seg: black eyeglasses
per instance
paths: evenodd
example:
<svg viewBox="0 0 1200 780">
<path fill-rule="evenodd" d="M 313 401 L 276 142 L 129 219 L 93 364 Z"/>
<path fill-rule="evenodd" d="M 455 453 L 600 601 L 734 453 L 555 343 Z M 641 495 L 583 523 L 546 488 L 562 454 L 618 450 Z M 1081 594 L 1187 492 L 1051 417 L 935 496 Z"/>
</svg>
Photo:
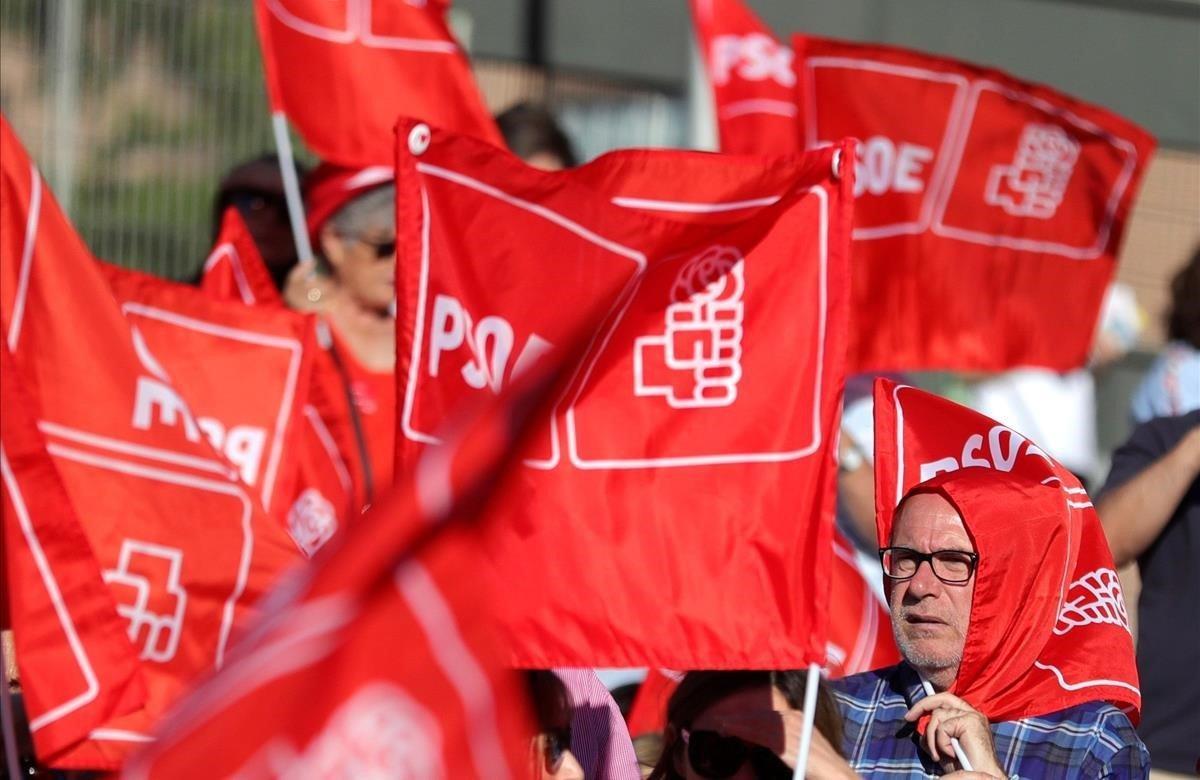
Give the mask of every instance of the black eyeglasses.
<svg viewBox="0 0 1200 780">
<path fill-rule="evenodd" d="M 558 772 L 561 767 L 566 753 L 570 750 L 572 733 L 571 728 L 567 727 L 542 731 L 543 758 L 545 765 L 546 773 L 551 774 Z"/>
<path fill-rule="evenodd" d="M 929 553 L 924 553 L 905 547 L 889 547 L 878 550 L 885 575 L 892 580 L 906 580 L 915 576 L 922 562 L 928 562 L 934 575 L 945 584 L 964 584 L 970 580 L 978 561 L 978 555 L 972 552 L 956 550 L 940 550 Z"/>
<path fill-rule="evenodd" d="M 757 778 L 791 778 L 793 773 L 775 754 L 763 746 L 750 744 L 736 737 L 725 736 L 715 731 L 705 730 L 692 731 L 682 728 L 681 735 L 686 748 L 687 759 L 693 771 L 703 777 L 718 780 L 731 777 L 745 764 L 749 762 Z"/>
</svg>

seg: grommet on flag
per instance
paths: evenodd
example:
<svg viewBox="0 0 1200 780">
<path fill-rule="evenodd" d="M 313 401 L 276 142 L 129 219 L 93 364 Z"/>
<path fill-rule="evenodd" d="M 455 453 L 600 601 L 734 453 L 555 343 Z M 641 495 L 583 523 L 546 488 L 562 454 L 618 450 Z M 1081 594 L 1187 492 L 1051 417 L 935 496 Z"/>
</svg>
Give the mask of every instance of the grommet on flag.
<svg viewBox="0 0 1200 780">
<path fill-rule="evenodd" d="M 840 169 L 842 154 L 842 149 L 836 149 L 832 158 L 832 174 L 835 179 L 840 179 Z"/>
<path fill-rule="evenodd" d="M 419 123 L 412 127 L 408 136 L 408 146 L 411 153 L 418 156 L 422 154 L 427 150 L 431 140 L 431 130 L 427 124 Z"/>
</svg>

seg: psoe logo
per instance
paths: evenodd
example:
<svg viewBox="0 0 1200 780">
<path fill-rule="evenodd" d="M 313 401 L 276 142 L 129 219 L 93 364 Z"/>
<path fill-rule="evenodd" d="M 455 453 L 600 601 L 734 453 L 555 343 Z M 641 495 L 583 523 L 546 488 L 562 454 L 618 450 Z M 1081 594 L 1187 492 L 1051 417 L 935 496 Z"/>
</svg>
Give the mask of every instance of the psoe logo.
<svg viewBox="0 0 1200 780">
<path fill-rule="evenodd" d="M 103 571 L 102 578 L 117 598 L 117 613 L 130 622 L 126 633 L 135 646 L 141 645 L 141 659 L 165 663 L 174 659 L 178 648 L 187 600 L 187 594 L 181 583 L 183 550 L 128 538 L 123 541 L 116 568 Z M 174 607 L 163 612 L 152 611 L 151 603 Z"/>
<path fill-rule="evenodd" d="M 1063 200 L 1071 176 L 1079 157 L 1081 146 L 1058 126 L 1030 123 L 1024 126 L 1012 163 L 993 166 L 990 170 L 985 190 L 985 201 L 1013 216 L 1046 219 L 1052 218 Z"/>
<path fill-rule="evenodd" d="M 723 86 L 730 81 L 731 75 L 736 74 L 739 78 L 749 81 L 773 80 L 782 87 L 790 88 L 795 86 L 795 77 L 792 67 L 793 53 L 791 49 L 778 43 L 769 36 L 761 33 L 752 33 L 743 36 L 735 35 L 723 35 L 715 37 L 711 45 L 711 60 L 712 80 L 715 86 Z"/>
<path fill-rule="evenodd" d="M 1094 624 L 1105 624 L 1119 626 L 1131 632 L 1128 615 L 1119 578 L 1112 568 L 1099 568 L 1086 574 L 1070 584 L 1066 599 L 1062 606 L 1053 632 L 1057 635 L 1063 635 L 1076 628 Z"/>
<path fill-rule="evenodd" d="M 742 372 L 741 365 L 745 293 L 744 260 L 738 249 L 725 246 L 713 246 L 693 258 L 679 271 L 671 290 L 671 301 L 664 314 L 664 333 L 640 337 L 635 341 L 634 358 L 635 395 L 641 397 L 662 396 L 673 409 L 725 407 L 735 403 Z"/>
<path fill-rule="evenodd" d="M 289 510 L 287 520 L 289 533 L 305 554 L 310 557 L 327 541 L 333 536 L 339 526 L 333 505 L 316 488 L 307 488 L 302 492 Z"/>
<path fill-rule="evenodd" d="M 388 682 L 376 681 L 363 687 L 336 710 L 321 732 L 308 746 L 296 763 L 299 778 L 395 778 L 399 780 L 421 780 L 444 777 L 446 773 L 442 758 L 442 734 L 436 718 L 402 688 Z"/>
</svg>

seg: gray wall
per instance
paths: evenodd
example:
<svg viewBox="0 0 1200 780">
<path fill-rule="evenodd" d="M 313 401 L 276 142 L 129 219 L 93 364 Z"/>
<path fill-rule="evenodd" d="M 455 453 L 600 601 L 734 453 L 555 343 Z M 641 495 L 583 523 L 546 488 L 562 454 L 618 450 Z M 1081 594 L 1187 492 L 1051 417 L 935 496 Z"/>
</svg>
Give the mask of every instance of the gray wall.
<svg viewBox="0 0 1200 780">
<path fill-rule="evenodd" d="M 1109 107 L 1150 129 L 1165 147 L 1200 149 L 1200 0 L 808 0 L 747 0 L 780 36 L 799 30 L 819 35 L 897 44 L 998 67 L 1023 78 L 1043 82 L 1084 99 Z M 611 74 L 682 89 L 687 75 L 690 26 L 685 0 L 546 0 L 546 53 L 550 64 Z M 518 58 L 524 54 L 526 0 L 456 0 L 474 19 L 473 49 L 478 54 Z"/>
</svg>

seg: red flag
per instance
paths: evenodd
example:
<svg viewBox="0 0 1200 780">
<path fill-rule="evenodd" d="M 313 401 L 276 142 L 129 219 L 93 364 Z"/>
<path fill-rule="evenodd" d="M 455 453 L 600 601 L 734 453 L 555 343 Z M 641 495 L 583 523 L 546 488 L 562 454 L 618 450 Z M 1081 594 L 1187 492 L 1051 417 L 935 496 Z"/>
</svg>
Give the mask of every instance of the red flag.
<svg viewBox="0 0 1200 780">
<path fill-rule="evenodd" d="M 0 394 L 5 412 L 0 418 L 0 473 L 3 485 L 3 562 L 11 608 L 9 612 L 20 667 L 23 695 L 36 752 L 50 761 L 114 717 L 131 713 L 145 704 L 146 688 L 136 650 L 126 636 L 126 620 L 118 615 L 114 599 L 102 578 L 101 571 L 31 414 L 24 413 L 37 405 L 23 389 L 6 346 L 0 348 Z"/>
<path fill-rule="evenodd" d="M 780 42 L 742 0 L 689 0 L 698 46 L 706 62 L 716 109 L 721 151 L 728 153 L 778 155 L 796 153 L 803 148 L 797 119 L 798 113 L 794 97 L 795 85 L 792 50 Z"/>
<path fill-rule="evenodd" d="M 129 748 L 144 739 L 149 724 L 198 672 L 220 664 L 232 632 L 280 571 L 299 557 L 294 546 L 278 526 L 266 520 L 230 465 L 203 438 L 190 435 L 199 423 L 181 393 L 145 348 L 145 342 L 126 320 L 93 258 L 62 214 L 6 121 L 0 123 L 0 321 L 19 376 L 38 409 L 5 409 L 5 414 L 34 415 L 70 500 L 144 666 L 148 695 L 145 708 L 93 730 L 87 742 L 53 758 L 57 768 L 112 768 Z"/>
<path fill-rule="evenodd" d="M 1085 365 L 1102 299 L 1115 270 L 1117 253 L 1138 184 L 1155 147 L 1155 139 L 1134 124 L 1102 108 L 991 69 L 907 50 L 796 36 L 798 91 L 808 149 L 849 136 L 858 137 L 852 334 L 848 360 L 851 371 L 895 369 L 997 370 L 1033 364 L 1063 371 Z"/>
<path fill-rule="evenodd" d="M 204 264 L 199 287 L 212 297 L 219 300 L 237 300 L 247 305 L 262 304 L 282 304 L 282 298 L 272 279 L 253 238 L 236 208 L 230 207 L 224 213 L 219 234 L 214 246 Z"/>
<path fill-rule="evenodd" d="M 234 467 L 241 482 L 251 488 L 265 511 L 279 517 L 286 509 L 285 499 L 292 494 L 299 466 L 295 457 L 303 426 L 302 409 L 307 398 L 314 346 L 311 318 L 280 307 L 248 307 L 234 302 L 214 301 L 196 288 L 102 263 L 101 269 L 134 333 L 143 360 L 154 368 L 157 379 L 166 379 L 185 393 L 188 406 L 197 416 L 192 427 L 184 417 L 178 420 L 188 438 L 198 441 L 202 436 Z M 137 411 L 153 417 L 153 408 Z"/>
<path fill-rule="evenodd" d="M 449 0 L 413 2 L 370 0 L 254 0 L 269 99 L 273 110 L 284 112 L 312 151 L 321 159 L 347 166 L 389 164 L 392 158 L 392 130 L 397 114 L 409 114 L 503 146 L 503 141 L 475 85 L 469 65 L 445 21 Z"/>
<path fill-rule="evenodd" d="M 202 763 L 207 774 L 250 778 L 288 776 L 294 772 L 384 777 L 519 777 L 527 770 L 528 748 L 533 733 L 517 675 L 501 668 L 503 655 L 493 632 L 499 583 L 492 579 L 481 550 L 482 528 L 506 520 L 491 498 L 499 485 L 522 467 L 514 456 L 522 440 L 544 420 L 583 357 L 590 336 L 620 285 L 620 279 L 590 302 L 581 302 L 563 328 L 564 345 L 529 364 L 532 368 L 499 395 L 476 398 L 438 430 L 444 444 L 424 451 L 404 488 L 373 509 L 350 532 L 340 535 L 272 596 L 270 612 L 235 651 L 230 664 L 187 699 L 168 720 L 158 741 L 128 765 L 127 778 L 177 777 Z"/>
<path fill-rule="evenodd" d="M 825 668 L 829 678 L 837 678 L 891 665 L 901 660 L 890 627 L 890 615 L 866 581 L 856 562 L 853 545 L 835 529 L 834 542 L 834 557 L 830 589 L 829 632 Z"/>
<path fill-rule="evenodd" d="M 508 616 L 516 664 L 534 666 L 790 667 L 824 659 L 835 435 L 840 396 L 849 180 L 834 180 L 834 150 L 760 163 L 760 176 L 790 179 L 775 203 L 709 222 L 656 217 L 609 202 L 620 189 L 597 192 L 578 182 L 611 178 L 656 163 L 705 192 L 747 161 L 683 152 L 612 154 L 587 171 L 541 172 L 474 140 L 403 120 L 398 134 L 398 371 L 402 384 L 399 460 L 410 464 L 452 408 L 479 394 L 497 391 L 561 336 L 573 309 L 616 281 L 624 284 L 574 386 L 529 446 L 518 482 L 500 499 L 511 516 L 493 535 L 494 555 L 515 604 L 534 606 Z"/>
<path fill-rule="evenodd" d="M 959 511 L 979 555 L 971 617 L 958 676 L 952 689 L 993 721 L 1007 721 L 1054 712 L 1086 701 L 1112 701 L 1138 720 L 1141 701 L 1131 633 L 1119 580 L 1095 509 L 1076 477 L 1023 436 L 980 414 L 928 393 L 881 379 L 875 385 L 876 505 L 880 546 L 890 538 L 894 512 L 900 498 L 918 484 L 943 493 Z"/>
</svg>

